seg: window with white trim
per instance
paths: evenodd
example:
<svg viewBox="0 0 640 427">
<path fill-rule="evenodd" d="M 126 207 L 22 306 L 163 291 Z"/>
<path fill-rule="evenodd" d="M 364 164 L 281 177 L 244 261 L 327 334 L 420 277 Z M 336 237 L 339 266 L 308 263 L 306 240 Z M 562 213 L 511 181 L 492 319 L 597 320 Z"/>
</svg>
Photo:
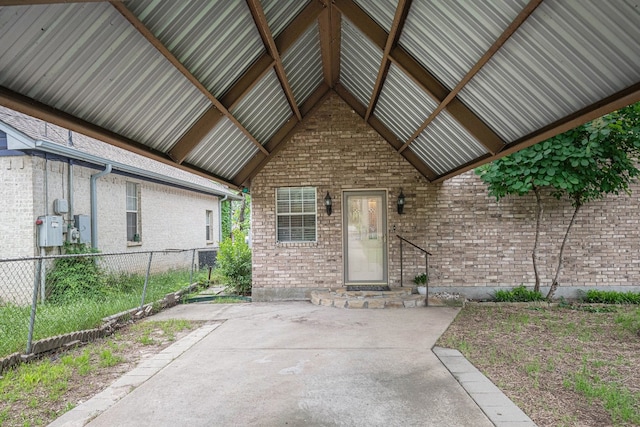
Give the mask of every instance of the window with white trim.
<svg viewBox="0 0 640 427">
<path fill-rule="evenodd" d="M 205 233 L 206 237 L 206 241 L 212 241 L 213 239 L 212 231 L 213 217 L 213 211 L 209 210 L 206 210 L 206 229 Z"/>
<path fill-rule="evenodd" d="M 140 242 L 141 240 L 139 220 L 140 221 L 139 209 L 140 205 L 139 200 L 139 185 L 132 182 L 126 182 L 126 212 L 127 234 L 127 241 L 132 242 Z"/>
<path fill-rule="evenodd" d="M 316 242 L 316 218 L 317 212 L 316 191 L 316 187 L 283 187 L 276 190 L 276 215 L 277 219 L 276 229 L 278 242 Z"/>
</svg>

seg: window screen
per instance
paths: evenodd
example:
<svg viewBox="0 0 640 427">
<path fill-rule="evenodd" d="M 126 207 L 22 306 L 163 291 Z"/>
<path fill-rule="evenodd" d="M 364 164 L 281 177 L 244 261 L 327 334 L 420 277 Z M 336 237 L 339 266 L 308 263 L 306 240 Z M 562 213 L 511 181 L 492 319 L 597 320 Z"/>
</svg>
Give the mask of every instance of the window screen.
<svg viewBox="0 0 640 427">
<path fill-rule="evenodd" d="M 282 242 L 312 242 L 316 241 L 316 189 L 313 187 L 284 187 L 276 190 L 277 236 L 277 241 Z"/>
</svg>

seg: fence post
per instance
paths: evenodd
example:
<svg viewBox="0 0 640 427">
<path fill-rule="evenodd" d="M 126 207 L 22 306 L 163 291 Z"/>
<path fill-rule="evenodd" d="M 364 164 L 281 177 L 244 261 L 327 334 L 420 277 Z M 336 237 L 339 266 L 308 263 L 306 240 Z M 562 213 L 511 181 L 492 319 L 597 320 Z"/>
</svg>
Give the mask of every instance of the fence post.
<svg viewBox="0 0 640 427">
<path fill-rule="evenodd" d="M 27 341 L 26 354 L 30 354 L 32 349 L 32 345 L 35 323 L 38 295 L 39 286 L 41 282 L 40 273 L 42 270 L 42 258 L 40 257 L 37 262 L 36 266 L 36 270 L 34 276 L 34 285 L 29 327 L 28 337 Z"/>
<path fill-rule="evenodd" d="M 145 279 L 142 296 L 141 302 L 140 309 L 142 309 L 144 305 L 146 294 L 148 283 L 149 281 L 150 271 L 152 260 L 153 252 L 150 252 L 149 257 L 148 265 L 146 274 Z"/>
<path fill-rule="evenodd" d="M 191 262 L 190 277 L 189 281 L 189 285 L 190 287 L 193 283 L 194 265 L 195 259 L 195 255 L 196 249 L 193 249 Z"/>
</svg>

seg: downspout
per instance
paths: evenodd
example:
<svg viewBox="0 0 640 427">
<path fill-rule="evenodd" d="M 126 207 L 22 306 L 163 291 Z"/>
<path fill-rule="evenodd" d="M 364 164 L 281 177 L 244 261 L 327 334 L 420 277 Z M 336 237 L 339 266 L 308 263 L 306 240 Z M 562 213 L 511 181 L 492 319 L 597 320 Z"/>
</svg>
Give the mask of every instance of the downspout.
<svg viewBox="0 0 640 427">
<path fill-rule="evenodd" d="M 97 196 L 96 183 L 99 178 L 108 174 L 112 171 L 112 164 L 107 164 L 104 170 L 96 174 L 91 175 L 90 184 L 90 188 L 91 230 L 91 242 L 93 250 L 98 248 L 98 238 L 97 234 L 98 230 L 97 217 Z"/>
<path fill-rule="evenodd" d="M 72 242 L 71 229 L 73 228 L 72 225 L 74 221 L 74 181 L 73 160 L 69 158 L 68 165 L 68 192 L 69 208 L 68 217 L 67 236 L 67 240 L 70 244 Z"/>
<path fill-rule="evenodd" d="M 222 241 L 222 202 L 226 201 L 228 199 L 228 195 L 226 195 L 221 199 L 219 199 L 219 207 L 218 211 L 219 225 L 219 234 L 218 247 Z"/>
</svg>

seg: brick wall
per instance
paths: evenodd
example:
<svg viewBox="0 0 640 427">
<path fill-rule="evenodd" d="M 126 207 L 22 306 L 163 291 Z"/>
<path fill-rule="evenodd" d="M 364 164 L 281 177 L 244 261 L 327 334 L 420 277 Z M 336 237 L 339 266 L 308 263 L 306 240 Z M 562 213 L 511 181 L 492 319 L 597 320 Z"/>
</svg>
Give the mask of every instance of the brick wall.
<svg viewBox="0 0 640 427">
<path fill-rule="evenodd" d="M 383 189 L 388 191 L 389 281 L 394 286 L 400 284 L 399 242 L 394 235 L 399 234 L 432 253 L 429 262 L 430 285 L 436 289 L 451 289 L 478 297 L 487 296 L 494 288 L 534 284 L 531 256 L 535 227 L 535 199 L 531 197 L 509 197 L 498 203 L 487 195 L 486 187 L 472 171 L 440 184 L 430 184 L 334 93 L 292 139 L 252 181 L 252 220 L 254 296 L 258 299 L 304 298 L 312 288 L 343 286 L 342 227 L 341 191 L 355 189 Z M 567 245 L 565 267 L 559 281 L 564 287 L 605 286 L 640 286 L 640 186 L 634 185 L 634 197 L 611 197 L 582 208 Z M 283 186 L 315 186 L 318 194 L 318 243 L 292 244 L 275 243 L 275 189 Z M 546 196 L 540 246 L 541 284 L 549 286 L 554 270 L 561 237 L 572 214 L 571 204 Z M 424 269 L 424 258 L 405 247 L 405 269 L 403 280 L 406 285 Z M 395 202 L 401 189 L 406 197 L 405 215 L 397 215 Z M 323 207 L 323 198 L 328 190 L 333 199 L 333 215 L 327 217 Z"/>
<path fill-rule="evenodd" d="M 213 196 L 111 173 L 99 179 L 97 183 L 98 205 L 98 241 L 101 252 L 119 252 L 147 250 L 198 248 L 217 246 L 219 234 L 218 198 Z M 54 216 L 53 205 L 55 199 L 69 199 L 68 163 L 57 160 L 45 160 L 39 157 L 20 156 L 16 157 L 0 157 L 0 173 L 3 183 L 3 202 L 0 207 L 3 219 L 0 228 L 4 241 L 0 248 L 0 259 L 37 255 L 35 219 L 47 212 Z M 127 180 L 140 184 L 140 196 L 143 244 L 137 245 L 128 244 L 126 237 L 125 195 Z M 100 170 L 74 165 L 74 186 L 73 214 L 90 215 L 90 177 Z M 212 227 L 214 240 L 207 242 L 205 238 L 206 210 L 212 210 L 214 215 Z M 48 250 L 49 254 L 58 252 L 57 248 Z M 48 171 L 45 184 L 45 164 Z M 49 189 L 45 198 L 45 187 Z"/>
</svg>

